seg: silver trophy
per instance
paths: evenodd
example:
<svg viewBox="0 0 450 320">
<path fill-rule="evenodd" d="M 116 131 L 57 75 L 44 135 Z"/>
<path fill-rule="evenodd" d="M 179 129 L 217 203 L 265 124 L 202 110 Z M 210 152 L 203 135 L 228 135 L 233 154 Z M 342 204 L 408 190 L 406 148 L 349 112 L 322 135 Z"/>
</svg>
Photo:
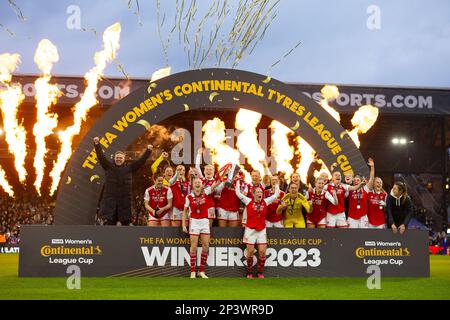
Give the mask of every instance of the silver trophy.
<svg viewBox="0 0 450 320">
<path fill-rule="evenodd" d="M 238 175 L 241 169 L 239 165 L 237 164 L 230 164 L 226 165 L 229 166 L 228 177 L 225 183 L 226 186 L 230 187 L 233 183 L 234 178 Z"/>
</svg>

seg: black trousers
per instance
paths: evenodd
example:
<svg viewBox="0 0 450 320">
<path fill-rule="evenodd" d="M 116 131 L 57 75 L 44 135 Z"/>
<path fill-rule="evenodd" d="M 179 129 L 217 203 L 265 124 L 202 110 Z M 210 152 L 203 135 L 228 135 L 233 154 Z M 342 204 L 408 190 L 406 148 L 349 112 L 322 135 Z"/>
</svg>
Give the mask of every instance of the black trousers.
<svg viewBox="0 0 450 320">
<path fill-rule="evenodd" d="M 103 198 L 102 205 L 100 209 L 100 218 L 103 225 L 116 225 L 118 221 L 123 225 L 129 225 L 131 221 L 131 196 L 116 196 L 108 195 Z"/>
</svg>

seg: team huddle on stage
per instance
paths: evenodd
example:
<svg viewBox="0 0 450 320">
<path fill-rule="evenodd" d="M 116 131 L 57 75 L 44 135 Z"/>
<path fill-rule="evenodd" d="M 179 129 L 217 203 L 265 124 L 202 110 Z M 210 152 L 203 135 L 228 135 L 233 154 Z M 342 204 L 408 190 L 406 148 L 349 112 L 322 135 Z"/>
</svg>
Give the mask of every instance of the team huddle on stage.
<svg viewBox="0 0 450 320">
<path fill-rule="evenodd" d="M 163 153 L 153 164 L 154 184 L 145 191 L 144 202 L 148 213 L 148 226 L 177 226 L 190 235 L 191 241 L 190 257 L 191 261 L 191 278 L 199 277 L 206 278 L 205 267 L 208 255 L 210 228 L 216 219 L 219 227 L 234 227 L 243 226 L 245 230 L 243 240 L 247 247 L 247 278 L 253 278 L 253 256 L 256 245 L 258 249 L 257 272 L 258 278 L 264 278 L 263 272 L 267 242 L 266 227 L 283 228 L 360 228 L 384 229 L 386 224 L 385 217 L 385 210 L 387 193 L 383 189 L 382 179 L 375 177 L 374 161 L 369 158 L 370 174 L 369 180 L 359 176 L 346 175 L 344 184 L 342 174 L 335 170 L 330 178 L 327 173 L 321 173 L 319 177 L 312 180 L 308 191 L 303 194 L 300 190 L 300 175 L 294 172 L 286 189 L 281 191 L 278 175 L 271 175 L 269 187 L 263 184 L 259 170 L 251 172 L 251 183 L 244 182 L 242 173 L 234 175 L 231 169 L 223 170 L 216 175 L 214 165 L 205 165 L 203 173 L 200 168 L 201 150 L 199 150 L 195 168 L 190 168 L 187 177 L 184 165 L 177 166 L 174 173 L 170 165 L 160 172 L 158 168 L 163 160 L 168 158 L 167 153 Z M 199 272 L 196 271 L 198 237 L 201 238 L 202 247 Z"/>
</svg>

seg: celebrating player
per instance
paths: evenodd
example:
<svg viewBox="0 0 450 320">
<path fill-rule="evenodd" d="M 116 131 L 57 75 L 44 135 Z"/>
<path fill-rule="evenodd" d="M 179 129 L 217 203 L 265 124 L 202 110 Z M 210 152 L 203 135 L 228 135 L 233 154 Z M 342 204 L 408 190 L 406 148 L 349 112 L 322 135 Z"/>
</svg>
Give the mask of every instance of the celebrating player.
<svg viewBox="0 0 450 320">
<path fill-rule="evenodd" d="M 337 198 L 334 198 L 332 194 L 324 189 L 325 183 L 324 179 L 320 177 L 315 179 L 315 188 L 308 191 L 306 198 L 310 205 L 310 210 L 307 216 L 307 228 L 326 228 L 326 215 L 327 200 L 334 204 L 338 203 L 337 202 Z"/>
<path fill-rule="evenodd" d="M 211 194 L 219 183 L 217 180 L 212 186 L 204 188 L 201 178 L 196 177 L 193 181 L 193 191 L 186 198 L 183 214 L 182 229 L 184 233 L 189 233 L 191 245 L 190 246 L 190 264 L 191 278 L 196 278 L 196 273 L 197 251 L 199 236 L 201 239 L 202 245 L 201 260 L 198 275 L 202 278 L 208 278 L 205 273 L 205 267 L 208 255 L 210 235 L 210 228 L 208 216 L 208 211 L 212 209 L 207 196 Z M 187 228 L 187 219 L 188 215 L 190 216 L 189 225 L 189 232 Z"/>
<path fill-rule="evenodd" d="M 332 175 L 332 181 L 330 184 L 326 185 L 325 190 L 330 192 L 333 196 L 337 198 L 337 205 L 328 200 L 327 207 L 327 228 L 346 228 L 348 227 L 345 214 L 345 204 L 344 206 L 346 192 L 358 190 L 363 186 L 364 182 L 362 180 L 359 185 L 354 186 L 350 186 L 341 182 L 342 177 L 340 171 L 335 171 Z"/>
<path fill-rule="evenodd" d="M 268 207 L 268 210 L 266 218 L 266 227 L 284 228 L 283 222 L 283 218 L 282 214 L 277 213 L 277 209 L 283 198 L 285 193 L 281 190 L 277 201 L 272 202 Z M 275 175 L 271 177 L 271 188 L 264 191 L 264 198 L 269 198 L 276 193 L 276 186 L 279 186 L 279 177 Z"/>
<path fill-rule="evenodd" d="M 290 178 L 290 182 L 286 191 L 289 192 L 290 184 L 294 183 L 295 184 L 299 186 L 300 186 L 300 184 L 301 178 L 299 173 L 297 172 L 296 172 L 292 174 Z"/>
<path fill-rule="evenodd" d="M 195 163 L 195 167 L 197 171 L 199 176 L 201 179 L 204 186 L 205 187 L 211 186 L 217 180 L 214 178 L 215 170 L 213 165 L 209 164 L 204 167 L 204 175 L 203 175 L 200 167 L 201 159 L 203 151 L 203 148 L 199 148 L 196 158 Z M 216 196 L 218 192 L 208 195 L 208 200 L 212 209 L 208 211 L 210 216 L 209 215 L 210 226 L 212 226 L 213 222 L 216 217 L 216 208 L 220 197 Z M 219 223 L 220 225 L 220 220 Z"/>
<path fill-rule="evenodd" d="M 370 157 L 368 163 L 371 168 L 369 181 L 367 183 L 364 187 L 358 190 L 349 192 L 348 195 L 349 202 L 348 203 L 348 216 L 347 221 L 349 228 L 355 229 L 356 228 L 364 229 L 368 228 L 368 218 L 367 214 L 368 196 L 369 189 L 368 185 L 373 185 L 374 176 L 373 165 L 373 161 Z M 358 174 L 353 177 L 353 184 L 358 186 L 361 182 L 361 178 Z"/>
<path fill-rule="evenodd" d="M 176 169 L 176 173 L 174 177 L 170 182 L 171 186 L 170 188 L 173 194 L 172 222 L 172 226 L 176 226 L 177 227 L 181 226 L 183 212 L 186 196 L 190 193 L 191 189 L 191 185 L 189 181 L 186 181 L 185 174 L 185 167 L 182 165 L 178 165 Z"/>
<path fill-rule="evenodd" d="M 319 174 L 319 177 L 323 179 L 324 181 L 325 187 L 329 182 L 329 176 L 327 172 L 323 171 Z"/>
<path fill-rule="evenodd" d="M 259 171 L 255 170 L 254 169 L 251 173 L 251 183 L 247 184 L 247 197 L 253 199 L 255 189 L 261 189 L 261 191 L 264 191 L 265 190 L 265 186 L 262 182 L 261 179 L 261 175 Z"/>
<path fill-rule="evenodd" d="M 348 185 L 353 185 L 354 183 L 354 176 L 353 172 L 349 172 L 351 173 L 346 173 L 344 177 L 344 182 Z M 345 210 L 345 215 L 348 222 L 349 211 L 350 205 L 349 200 L 350 202 L 350 198 L 348 197 L 348 193 L 346 193 L 346 196 L 344 200 Z"/>
<path fill-rule="evenodd" d="M 261 175 L 259 171 L 255 170 L 254 169 L 251 173 L 251 183 L 246 184 L 245 191 L 246 189 L 246 191 L 245 195 L 251 199 L 253 199 L 255 192 L 256 189 L 260 189 L 263 193 L 265 189 L 265 185 L 261 182 Z M 246 208 L 245 206 L 242 215 L 242 225 L 245 226 L 246 224 L 246 220 L 247 216 L 246 212 Z"/>
<path fill-rule="evenodd" d="M 369 190 L 367 195 L 368 203 L 368 209 L 367 214 L 369 223 L 368 224 L 368 229 L 385 229 L 386 225 L 385 210 L 387 193 L 383 189 L 383 183 L 381 178 L 375 176 L 373 182 L 369 180 L 367 186 Z M 368 163 L 371 168 L 371 177 L 375 175 L 375 169 L 373 160 L 369 158 L 369 163 Z"/>
<path fill-rule="evenodd" d="M 235 191 L 237 180 L 241 180 L 241 188 L 240 192 L 244 194 L 248 192 L 244 183 L 243 182 L 243 174 L 242 176 L 238 174 L 234 179 L 233 184 L 229 185 L 229 186 L 222 182 L 217 188 L 216 193 L 219 194 L 219 200 L 217 205 L 218 211 L 218 219 L 219 227 L 235 227 L 239 226 L 240 218 L 239 216 L 240 200 L 237 196 Z"/>
<path fill-rule="evenodd" d="M 278 185 L 275 185 L 275 192 L 270 198 L 263 199 L 263 190 L 260 188 L 254 188 L 254 192 L 253 199 L 243 195 L 240 191 L 240 181 L 237 181 L 235 190 L 238 197 L 246 205 L 246 223 L 243 241 L 247 247 L 247 278 L 253 278 L 252 268 L 253 266 L 253 257 L 255 246 L 257 244 L 259 257 L 258 262 L 258 278 L 264 278 L 263 271 L 265 263 L 265 254 L 267 246 L 267 235 L 265 221 L 269 205 L 277 200 L 279 196 L 280 190 Z"/>
<path fill-rule="evenodd" d="M 172 203 L 173 195 L 171 189 L 163 185 L 163 177 L 161 173 L 156 173 L 154 178 L 155 184 L 149 188 L 145 191 L 144 200 L 144 205 L 148 213 L 148 226 L 158 226 L 160 225 L 165 227 L 171 225 L 171 219 L 170 208 L 172 207 Z"/>
<path fill-rule="evenodd" d="M 310 209 L 310 205 L 307 200 L 306 197 L 299 193 L 299 186 L 295 183 L 291 183 L 289 187 L 289 192 L 283 197 L 280 205 L 278 206 L 277 211 L 278 214 L 284 213 L 284 228 L 305 228 L 306 226 L 305 219 L 303 215 L 303 207 L 308 213 Z"/>
<path fill-rule="evenodd" d="M 364 229 L 368 228 L 367 205 L 367 192 L 369 191 L 366 185 L 364 187 L 354 191 L 349 191 L 347 196 L 348 200 L 348 208 L 347 223 L 349 228 L 354 229 Z M 353 179 L 353 185 L 359 185 L 363 179 L 359 175 L 355 175 Z"/>
<path fill-rule="evenodd" d="M 169 162 L 168 160 L 169 156 L 167 152 L 162 152 L 162 153 L 155 161 L 152 165 L 151 168 L 152 174 L 153 176 L 157 172 L 159 167 L 163 160 Z M 170 165 L 166 165 L 164 168 L 163 173 L 163 184 L 168 187 L 170 186 L 170 181 L 172 178 L 174 174 L 173 169 Z"/>
<path fill-rule="evenodd" d="M 355 183 L 353 183 L 354 178 L 354 174 L 350 172 L 351 173 L 346 173 L 344 179 L 345 183 L 349 185 L 353 185 Z"/>
</svg>

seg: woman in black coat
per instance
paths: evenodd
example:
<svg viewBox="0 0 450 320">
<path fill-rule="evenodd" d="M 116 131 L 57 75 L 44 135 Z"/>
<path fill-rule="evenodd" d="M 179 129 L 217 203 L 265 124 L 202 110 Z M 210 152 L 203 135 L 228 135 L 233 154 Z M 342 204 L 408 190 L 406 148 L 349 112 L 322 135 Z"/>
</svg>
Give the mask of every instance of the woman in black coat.
<svg viewBox="0 0 450 320">
<path fill-rule="evenodd" d="M 390 194 L 387 197 L 386 203 L 386 207 L 388 219 L 388 225 L 394 233 L 400 232 L 398 233 L 403 234 L 407 227 L 412 217 L 413 211 L 413 206 L 411 198 L 407 195 L 407 188 L 405 183 L 399 181 L 395 182 Z"/>
<path fill-rule="evenodd" d="M 121 151 L 117 151 L 114 156 L 114 161 L 112 162 L 106 159 L 101 148 L 98 137 L 94 137 L 94 142 L 95 150 L 100 164 L 105 171 L 105 183 L 100 212 L 100 216 L 104 225 L 116 225 L 117 221 L 124 225 L 129 225 L 131 221 L 132 175 L 135 172 L 144 164 L 151 154 L 152 146 L 149 145 L 141 157 L 129 165 L 125 161 L 125 153 Z"/>
</svg>

